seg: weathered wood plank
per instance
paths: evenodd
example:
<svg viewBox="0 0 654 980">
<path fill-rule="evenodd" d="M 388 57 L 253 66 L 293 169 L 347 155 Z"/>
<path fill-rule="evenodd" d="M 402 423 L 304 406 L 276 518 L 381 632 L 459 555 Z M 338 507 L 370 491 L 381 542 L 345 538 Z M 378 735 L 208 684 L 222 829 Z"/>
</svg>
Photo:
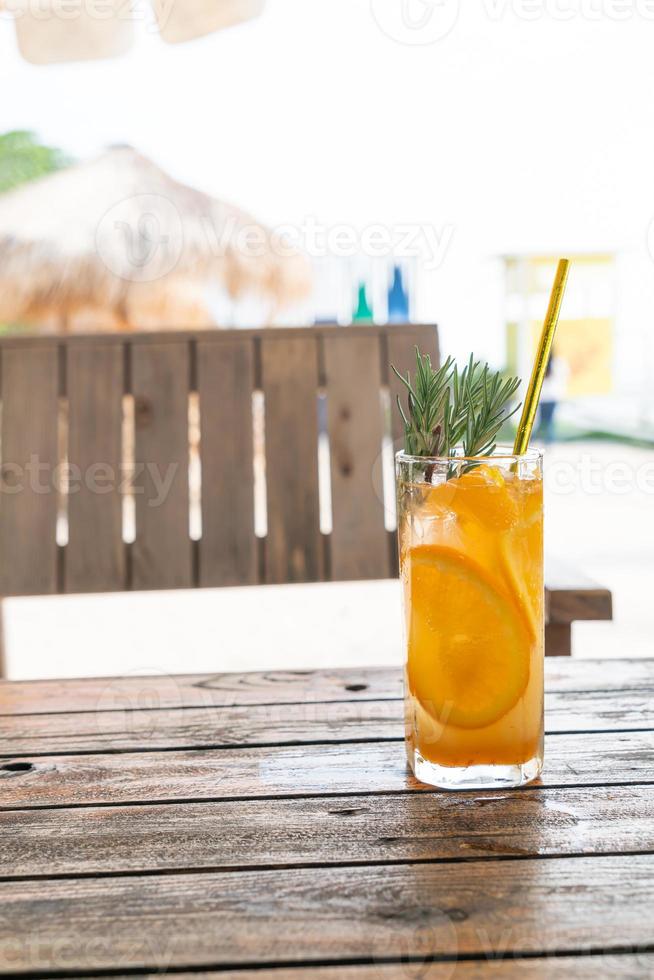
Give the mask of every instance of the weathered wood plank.
<svg viewBox="0 0 654 980">
<path fill-rule="evenodd" d="M 598 968 L 606 968 L 605 977 L 625 977 L 631 980 L 650 980 L 654 973 L 654 953 L 609 953 L 605 955 L 547 956 L 528 958 L 515 956 L 509 951 L 502 958 L 451 962 L 438 962 L 427 956 L 418 955 L 415 963 L 404 960 L 394 963 L 376 963 L 372 966 L 300 967 L 211 972 L 166 973 L 167 980 L 181 980 L 185 978 L 205 978 L 213 980 L 423 980 L 450 980 L 454 976 L 459 980 L 476 980 L 487 977 L 516 978 L 526 977 L 541 980 L 560 978 L 580 980 L 598 980 Z M 144 974 L 148 977 L 160 977 L 160 974 Z"/>
<path fill-rule="evenodd" d="M 28 755 L 76 752 L 132 751 L 177 748 L 182 749 L 334 742 L 369 739 L 374 740 L 396 739 L 403 736 L 402 702 L 398 701 L 364 701 L 224 707 L 87 712 L 68 714 L 7 716 L 0 718 L 0 744 L 4 755 Z"/>
<path fill-rule="evenodd" d="M 0 878 L 13 877 L 177 871 L 353 863 L 406 862 L 514 856 L 524 857 L 654 851 L 654 786 L 629 786 L 608 788 L 535 789 L 521 792 L 431 793 L 371 797 L 353 796 L 306 799 L 199 803 L 0 812 Z"/>
<path fill-rule="evenodd" d="M 293 703 L 398 699 L 402 697 L 401 670 L 389 668 L 339 668 L 324 670 L 248 672 L 244 673 L 201 674 L 0 682 L 0 715 L 9 715 L 87 711 L 160 709 L 169 708 Z M 548 692 L 654 691 L 654 659 L 545 660 L 545 687 Z"/>
<path fill-rule="evenodd" d="M 572 628 L 571 623 L 563 623 L 545 622 L 545 653 L 546 657 L 559 657 L 564 656 L 569 658 L 572 654 Z"/>
<path fill-rule="evenodd" d="M 0 970 L 22 972 L 134 968 L 173 969 L 177 966 L 232 965 L 327 962 L 355 958 L 371 961 L 426 957 L 489 956 L 538 950 L 548 954 L 617 947 L 631 949 L 650 940 L 646 927 L 654 898 L 654 855 L 592 857 L 496 862 L 477 861 L 453 864 L 277 870 L 273 873 L 250 872 L 156 876 L 50 881 L 47 892 L 47 919 L 44 915 L 43 882 L 9 882 L 2 885 L 2 916 L 0 920 Z"/>
<path fill-rule="evenodd" d="M 561 659 L 545 660 L 545 688 L 550 691 L 577 691 L 588 692 L 605 690 L 610 691 L 641 690 L 654 687 L 654 658 L 632 658 L 624 657 L 613 659 Z"/>
<path fill-rule="evenodd" d="M 12 681 L 0 682 L 0 715 L 38 714 L 76 711 L 141 710 L 145 708 L 184 708 L 232 705 L 277 704 L 329 701 L 371 701 L 402 698 L 402 675 L 398 669 L 379 667 L 297 671 L 253 671 L 241 674 L 182 674 L 136 677 L 88 677 L 68 680 Z M 597 691 L 654 691 L 654 659 L 628 660 L 545 660 L 545 690 L 553 692 L 578 691 L 582 693 Z"/>
<path fill-rule="evenodd" d="M 423 326 L 416 328 L 399 324 L 396 328 L 389 328 L 387 335 L 388 356 L 389 360 L 388 373 L 389 388 L 391 399 L 391 431 L 395 452 L 404 447 L 404 430 L 397 404 L 397 397 L 401 397 L 402 403 L 406 407 L 406 390 L 390 367 L 393 366 L 405 377 L 408 370 L 413 378 L 416 361 L 415 346 L 419 346 L 422 353 L 431 355 L 432 366 L 439 366 L 440 360 L 437 327 Z"/>
<path fill-rule="evenodd" d="M 162 675 L 0 682 L 0 715 L 30 714 L 78 711 L 125 710 L 151 708 L 265 704 L 398 698 L 402 695 L 401 672 L 393 669 L 346 669 L 286 671 L 273 670 L 262 672 Z M 652 661 L 652 682 L 654 686 L 654 661 Z"/>
<path fill-rule="evenodd" d="M 254 523 L 254 488 L 252 395 L 254 380 L 254 350 L 252 341 L 236 339 L 229 343 L 201 342 L 197 347 L 197 368 L 201 418 L 202 504 L 202 535 L 200 543 L 199 577 L 201 586 L 225 586 L 257 583 L 258 563 Z"/>
<path fill-rule="evenodd" d="M 545 562 L 546 600 L 546 611 L 549 623 L 570 623 L 577 620 L 610 620 L 612 616 L 612 596 L 610 590 L 602 587 L 579 571 L 558 559 L 547 554 Z"/>
<path fill-rule="evenodd" d="M 72 346 L 67 349 L 67 387 L 69 411 L 69 460 L 72 478 L 79 482 L 68 498 L 69 535 L 65 555 L 65 592 L 115 591 L 126 588 L 126 553 L 122 530 L 122 401 L 124 382 L 124 349 L 122 343 L 108 341 L 105 345 L 89 347 Z"/>
<path fill-rule="evenodd" d="M 116 705 L 116 710 L 88 712 L 0 716 L 0 743 L 5 754 L 22 755 L 69 752 L 137 751 L 141 749 L 180 749 L 309 743 L 399 739 L 404 735 L 403 705 L 399 700 L 351 701 L 270 705 L 175 708 L 142 708 Z M 566 693 L 547 693 L 545 707 L 546 731 L 550 733 L 619 731 L 654 728 L 654 691 L 627 691 L 618 698 L 614 692 Z"/>
<path fill-rule="evenodd" d="M 1 808 L 107 803 L 297 796 L 328 794 L 398 792 L 427 789 L 407 773 L 404 746 L 398 741 L 276 747 L 178 751 L 160 751 L 99 755 L 59 755 L 16 760 L 6 757 L 0 763 Z M 559 735 L 546 736 L 546 765 L 541 784 L 546 786 L 621 785 L 654 781 L 651 759 L 654 748 L 654 732 L 639 732 Z"/>
<path fill-rule="evenodd" d="M 270 583 L 315 581 L 324 578 L 319 506 L 317 394 L 318 390 L 318 355 L 317 338 L 302 337 L 282 339 L 274 335 L 261 341 L 262 384 L 265 402 L 266 483 L 267 497 L 267 535 L 265 543 L 265 580 Z"/>
<path fill-rule="evenodd" d="M 183 588 L 192 585 L 192 551 L 189 530 L 189 445 L 188 406 L 190 368 L 188 344 L 132 345 L 131 376 L 135 410 L 135 482 L 136 536 L 132 550 L 132 588 L 139 589 Z"/>
<path fill-rule="evenodd" d="M 381 384 L 381 360 L 378 336 L 351 338 L 346 333 L 324 340 L 324 349 L 331 467 L 332 531 L 329 539 L 331 579 L 348 580 L 382 578 L 394 575 L 396 570 L 390 567 L 390 557 L 385 530 L 381 459 L 383 433 L 380 398 Z"/>
<path fill-rule="evenodd" d="M 59 381 L 58 348 L 37 345 L 25 350 L 6 349 L 2 353 L 2 504 L 0 512 L 0 595 L 45 594 L 56 592 L 58 588 L 56 528 L 58 504 L 56 480 L 59 458 L 58 435 L 58 403 Z"/>
<path fill-rule="evenodd" d="M 196 329 L 135 330 L 127 332 L 120 337 L 126 345 L 175 344 L 182 342 L 209 340 L 230 343 L 235 330 L 221 329 L 219 333 L 212 327 Z M 63 340 L 68 344 L 78 346 L 92 346 L 101 345 L 107 341 L 107 331 L 93 334 L 62 336 L 28 331 L 22 326 L 17 332 L 0 335 L 0 350 L 59 346 Z M 429 335 L 436 330 L 436 326 L 414 323 L 385 325 L 348 325 L 348 333 L 352 336 L 367 336 L 373 333 L 384 334 L 402 330 L 412 332 L 421 337 L 425 332 Z M 328 336 L 342 332 L 342 326 L 325 324 L 302 327 L 275 327 L 275 336 L 281 339 L 293 339 L 306 334 L 313 336 Z M 257 339 L 271 332 L 268 326 L 256 328 L 238 328 L 238 335 L 244 339 Z"/>
</svg>

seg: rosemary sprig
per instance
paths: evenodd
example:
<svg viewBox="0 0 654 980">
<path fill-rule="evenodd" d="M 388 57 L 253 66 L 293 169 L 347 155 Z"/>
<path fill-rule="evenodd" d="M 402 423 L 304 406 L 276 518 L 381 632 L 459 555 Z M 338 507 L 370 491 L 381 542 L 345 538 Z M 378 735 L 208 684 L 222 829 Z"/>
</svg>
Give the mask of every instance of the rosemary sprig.
<svg viewBox="0 0 654 980">
<path fill-rule="evenodd" d="M 458 448 L 464 457 L 490 456 L 496 448 L 496 437 L 503 424 L 519 409 L 519 404 L 509 411 L 509 404 L 520 384 L 520 380 L 514 377 L 504 378 L 471 356 L 465 367 L 460 371 L 450 356 L 439 369 L 433 369 L 429 355 L 422 355 L 416 346 L 416 368 L 413 380 L 408 371 L 405 378 L 393 367 L 394 372 L 407 389 L 407 412 L 398 396 L 397 403 L 403 419 L 405 431 L 405 450 L 409 455 L 453 457 Z"/>
</svg>

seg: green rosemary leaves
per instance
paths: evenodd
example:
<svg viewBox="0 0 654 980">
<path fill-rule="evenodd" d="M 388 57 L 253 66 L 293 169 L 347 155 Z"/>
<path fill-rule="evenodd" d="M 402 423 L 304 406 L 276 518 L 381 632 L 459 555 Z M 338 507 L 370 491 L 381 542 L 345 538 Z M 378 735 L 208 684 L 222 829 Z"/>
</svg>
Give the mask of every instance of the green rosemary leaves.
<svg viewBox="0 0 654 980">
<path fill-rule="evenodd" d="M 516 377 L 505 378 L 471 356 L 466 366 L 460 372 L 451 356 L 437 371 L 432 367 L 429 355 L 422 355 L 416 346 L 416 370 L 412 380 L 409 371 L 404 378 L 393 366 L 393 371 L 406 387 L 408 394 L 408 414 L 404 409 L 399 396 L 397 401 L 405 427 L 405 453 L 416 456 L 449 457 L 458 449 L 464 457 L 490 456 L 496 447 L 495 439 L 502 426 L 518 409 L 519 405 L 510 409 L 510 403 L 521 382 Z"/>
</svg>

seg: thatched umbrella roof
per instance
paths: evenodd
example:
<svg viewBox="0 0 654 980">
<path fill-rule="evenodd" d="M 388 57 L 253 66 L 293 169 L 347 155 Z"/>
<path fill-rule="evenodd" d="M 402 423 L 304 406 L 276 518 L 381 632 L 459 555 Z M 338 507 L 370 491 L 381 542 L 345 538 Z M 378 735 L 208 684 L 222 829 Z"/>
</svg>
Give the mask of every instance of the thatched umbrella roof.
<svg viewBox="0 0 654 980">
<path fill-rule="evenodd" d="M 64 322 L 81 310 L 106 310 L 124 326 L 156 325 L 184 327 L 184 323 L 159 323 L 159 319 L 171 316 L 168 297 L 184 295 L 197 302 L 202 286 L 219 280 L 233 299 L 251 293 L 266 298 L 273 312 L 305 295 L 310 282 L 305 260 L 244 212 L 174 180 L 129 147 L 114 148 L 92 162 L 74 166 L 0 195 L 0 321 L 42 321 L 54 315 Z"/>
</svg>

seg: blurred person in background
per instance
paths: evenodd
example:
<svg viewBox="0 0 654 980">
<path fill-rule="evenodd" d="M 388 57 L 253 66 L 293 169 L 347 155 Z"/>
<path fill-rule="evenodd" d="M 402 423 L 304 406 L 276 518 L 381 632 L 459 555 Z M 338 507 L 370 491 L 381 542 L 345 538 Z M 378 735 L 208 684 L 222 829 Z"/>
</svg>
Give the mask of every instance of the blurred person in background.
<svg viewBox="0 0 654 980">
<path fill-rule="evenodd" d="M 557 355 L 555 350 L 552 350 L 547 366 L 540 401 L 540 410 L 538 432 L 539 437 L 546 443 L 552 443 L 555 439 L 555 415 L 558 404 L 565 396 L 569 370 L 566 361 Z"/>
</svg>

